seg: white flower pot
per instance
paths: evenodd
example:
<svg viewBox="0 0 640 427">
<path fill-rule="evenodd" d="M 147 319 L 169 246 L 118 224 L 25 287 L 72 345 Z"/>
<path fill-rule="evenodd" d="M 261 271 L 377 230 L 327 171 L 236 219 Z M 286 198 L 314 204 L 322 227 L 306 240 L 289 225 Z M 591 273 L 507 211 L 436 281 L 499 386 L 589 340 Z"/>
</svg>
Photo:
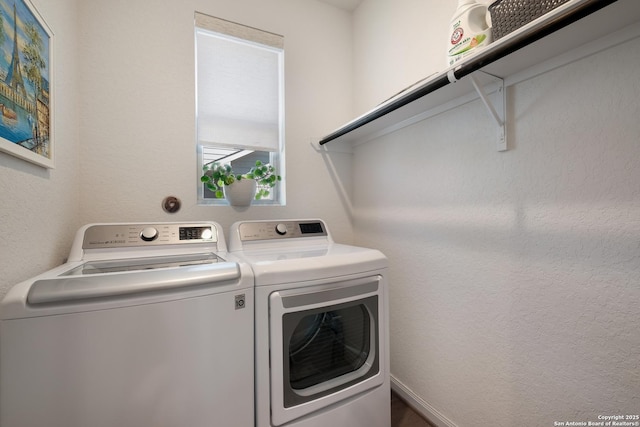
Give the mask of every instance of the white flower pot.
<svg viewBox="0 0 640 427">
<path fill-rule="evenodd" d="M 236 181 L 230 185 L 225 185 L 223 189 L 225 197 L 231 206 L 238 206 L 242 207 L 250 205 L 255 196 L 256 190 L 256 181 L 252 179 L 245 179 Z"/>
</svg>

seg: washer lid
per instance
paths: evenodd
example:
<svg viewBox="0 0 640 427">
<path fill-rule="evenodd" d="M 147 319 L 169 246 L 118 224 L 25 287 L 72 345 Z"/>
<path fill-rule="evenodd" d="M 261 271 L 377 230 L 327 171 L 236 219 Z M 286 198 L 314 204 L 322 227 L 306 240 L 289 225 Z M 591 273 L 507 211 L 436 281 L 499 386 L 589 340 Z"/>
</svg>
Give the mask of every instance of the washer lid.
<svg viewBox="0 0 640 427">
<path fill-rule="evenodd" d="M 178 267 L 216 263 L 224 260 L 213 253 L 205 253 L 203 254 L 190 254 L 167 256 L 133 258 L 98 261 L 89 261 L 60 275 L 63 276 L 75 276 L 95 274 L 120 272 L 142 270 L 149 270 L 161 268 Z"/>
<path fill-rule="evenodd" d="M 94 301 L 134 295 L 147 295 L 162 292 L 168 293 L 181 292 L 188 288 L 193 288 L 199 286 L 213 286 L 239 280 L 241 276 L 240 267 L 236 262 L 223 262 L 182 266 L 174 268 L 159 268 L 148 270 L 139 269 L 101 274 L 71 275 L 63 275 L 53 278 L 36 280 L 31 286 L 28 292 L 27 301 L 28 305 L 51 304 L 59 304 L 80 301 Z"/>
</svg>

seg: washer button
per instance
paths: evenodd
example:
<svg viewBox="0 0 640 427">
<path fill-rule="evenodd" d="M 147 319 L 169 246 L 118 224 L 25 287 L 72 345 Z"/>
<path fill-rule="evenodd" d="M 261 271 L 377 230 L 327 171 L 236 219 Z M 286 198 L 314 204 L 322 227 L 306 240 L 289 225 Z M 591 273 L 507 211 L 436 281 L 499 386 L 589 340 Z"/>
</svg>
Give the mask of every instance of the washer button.
<svg viewBox="0 0 640 427">
<path fill-rule="evenodd" d="M 203 230 L 200 236 L 201 239 L 205 240 L 209 240 L 213 238 L 213 233 L 211 229 L 209 228 Z"/>
</svg>

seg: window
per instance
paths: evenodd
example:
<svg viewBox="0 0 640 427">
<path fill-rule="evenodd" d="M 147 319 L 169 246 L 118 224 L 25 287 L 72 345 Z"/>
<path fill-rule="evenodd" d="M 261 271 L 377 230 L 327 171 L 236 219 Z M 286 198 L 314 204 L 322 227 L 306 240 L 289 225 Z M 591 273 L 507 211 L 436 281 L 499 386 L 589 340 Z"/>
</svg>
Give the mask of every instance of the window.
<svg viewBox="0 0 640 427">
<path fill-rule="evenodd" d="M 270 192 L 269 196 L 254 203 L 281 205 L 285 204 L 284 177 L 284 64 L 283 37 L 253 28 L 206 15 L 195 13 L 196 63 L 196 129 L 198 153 L 198 177 L 202 174 L 202 166 L 213 162 L 230 163 L 236 173 L 247 173 L 257 160 L 272 164 L 283 178 Z M 205 204 L 227 204 L 224 200 L 216 199 L 215 194 L 199 183 L 199 202 Z"/>
</svg>

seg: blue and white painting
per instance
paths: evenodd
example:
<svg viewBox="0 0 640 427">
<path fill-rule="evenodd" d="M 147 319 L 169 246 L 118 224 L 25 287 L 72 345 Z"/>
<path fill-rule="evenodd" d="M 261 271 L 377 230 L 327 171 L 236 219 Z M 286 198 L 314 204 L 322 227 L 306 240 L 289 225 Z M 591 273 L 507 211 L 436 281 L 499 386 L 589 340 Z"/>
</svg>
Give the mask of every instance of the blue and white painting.
<svg viewBox="0 0 640 427">
<path fill-rule="evenodd" d="M 9 143 L 48 159 L 52 157 L 50 138 L 51 121 L 50 102 L 50 48 L 51 38 L 50 33 L 44 28 L 31 4 L 27 4 L 24 0 L 0 0 L 0 140 L 4 144 Z"/>
</svg>

